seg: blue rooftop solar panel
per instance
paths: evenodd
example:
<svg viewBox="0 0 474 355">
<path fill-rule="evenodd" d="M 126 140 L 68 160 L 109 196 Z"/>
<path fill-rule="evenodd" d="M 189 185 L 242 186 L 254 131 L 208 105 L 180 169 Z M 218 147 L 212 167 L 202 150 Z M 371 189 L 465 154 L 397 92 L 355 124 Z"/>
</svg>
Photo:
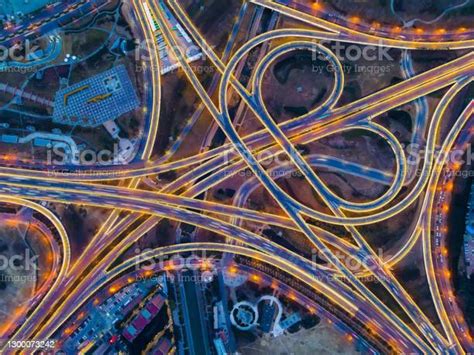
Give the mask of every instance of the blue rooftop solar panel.
<svg viewBox="0 0 474 355">
<path fill-rule="evenodd" d="M 124 65 L 120 65 L 67 88 L 58 91 L 55 98 L 55 108 L 53 116 L 53 121 L 60 124 L 69 125 L 78 125 L 84 127 L 96 127 L 107 121 L 116 119 L 124 114 L 132 111 L 138 108 L 140 104 L 134 88 L 126 69 Z"/>
</svg>

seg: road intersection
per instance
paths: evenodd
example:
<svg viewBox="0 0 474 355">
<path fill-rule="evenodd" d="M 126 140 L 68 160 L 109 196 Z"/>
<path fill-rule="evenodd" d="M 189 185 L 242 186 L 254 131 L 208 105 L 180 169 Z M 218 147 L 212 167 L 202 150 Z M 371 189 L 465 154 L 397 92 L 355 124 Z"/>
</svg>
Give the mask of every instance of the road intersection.
<svg viewBox="0 0 474 355">
<path fill-rule="evenodd" d="M 220 75 L 217 103 L 202 84 L 183 53 L 161 7 L 154 0 L 132 1 L 133 14 L 154 54 L 158 52 L 154 33 L 147 15 L 151 13 L 183 71 L 206 109 L 227 137 L 227 143 L 217 148 L 207 149 L 191 157 L 174 160 L 172 153 L 156 161 L 150 161 L 160 122 L 161 81 L 159 73 L 151 69 L 147 71 L 152 98 L 149 107 L 150 124 L 147 128 L 147 140 L 139 162 L 125 167 L 99 167 L 93 172 L 81 168 L 64 171 L 60 168 L 46 171 L 12 166 L 0 166 L 0 195 L 5 202 L 27 206 L 50 218 L 61 236 L 63 263 L 56 282 L 38 304 L 33 305 L 10 331 L 11 339 L 43 339 L 51 336 L 93 295 L 140 262 L 160 255 L 205 250 L 243 255 L 283 270 L 327 297 L 335 304 L 347 310 L 362 321 L 376 321 L 378 337 L 387 338 L 397 351 L 431 353 L 464 353 L 474 350 L 473 340 L 461 328 L 465 328 L 464 322 L 454 324 L 446 309 L 446 299 L 451 291 L 448 286 L 439 287 L 431 247 L 431 221 L 434 193 L 446 161 L 439 159 L 451 151 L 459 136 L 469 131 L 474 106 L 472 102 L 463 110 L 444 138 L 440 134 L 440 126 L 449 114 L 449 106 L 472 81 L 474 72 L 474 53 L 470 52 L 442 65 L 344 106 L 337 106 L 344 89 L 345 78 L 341 62 L 330 50 L 314 41 L 326 40 L 403 49 L 438 50 L 473 49 L 473 39 L 437 41 L 415 38 L 401 39 L 359 32 L 268 0 L 250 0 L 254 4 L 315 26 L 320 30 L 292 29 L 271 30 L 251 39 L 235 51 L 228 61 L 222 60 L 208 44 L 181 6 L 174 0 L 166 2 L 179 21 L 201 48 Z M 267 109 L 262 93 L 263 78 L 272 63 L 285 54 L 300 50 L 321 53 L 334 67 L 334 85 L 326 101 L 303 116 L 277 124 Z M 441 89 L 447 89 L 426 127 L 425 155 L 416 182 L 409 192 L 399 198 L 408 177 L 407 157 L 401 144 L 394 134 L 374 120 L 380 114 L 426 96 Z M 394 154 L 395 172 L 381 171 L 328 156 L 304 157 L 296 146 L 316 141 L 335 133 L 359 129 L 372 133 L 384 140 Z M 51 212 L 31 201 L 47 201 L 109 208 L 114 210 L 75 264 L 70 265 L 69 241 L 64 228 Z M 240 245 L 213 243 L 179 244 L 154 250 L 111 268 L 114 262 L 123 252 L 163 218 L 189 224 L 237 241 Z M 391 259 L 380 259 L 358 227 L 385 221 L 403 212 L 421 198 L 423 202 L 418 225 L 402 249 Z M 422 241 L 426 274 L 441 327 L 432 322 L 396 278 L 391 268 L 408 254 L 420 237 Z M 314 166 L 324 166 L 368 179 L 383 180 L 388 187 L 383 195 L 372 201 L 357 203 L 340 198 L 315 172 Z M 278 167 L 288 171 L 299 171 L 325 204 L 330 213 L 318 211 L 303 204 L 282 189 L 263 164 L 263 158 L 284 154 L 288 158 L 288 167 Z M 328 262 L 328 266 L 320 266 L 253 232 L 237 221 L 250 221 L 297 231 L 304 235 Z M 374 276 L 398 304 L 410 320 L 409 324 L 381 301 L 334 253 L 335 249 L 355 258 L 364 265 L 364 274 Z M 196 198 L 245 169 L 250 169 L 254 176 L 239 192 L 233 206 Z M 251 50 L 262 44 L 282 38 L 291 40 L 270 50 L 255 67 L 255 73 L 248 89 L 234 76 L 237 66 Z M 233 90 L 252 112 L 263 129 L 245 136 L 240 135 L 229 112 L 229 95 Z M 281 208 L 283 215 L 264 213 L 243 207 L 244 202 L 257 186 L 263 186 Z M 141 182 L 148 176 L 168 171 L 184 171 L 177 178 L 158 191 L 148 191 L 139 188 Z M 353 242 L 348 242 L 329 231 L 311 224 L 310 219 L 340 226 L 352 236 Z M 156 54 L 152 63 L 143 63 L 148 69 L 160 64 Z M 116 186 L 101 183 L 105 181 L 127 181 Z M 437 146 L 442 146 L 437 156 L 429 155 Z M 137 225 L 133 231 L 119 239 L 132 225 Z"/>
</svg>

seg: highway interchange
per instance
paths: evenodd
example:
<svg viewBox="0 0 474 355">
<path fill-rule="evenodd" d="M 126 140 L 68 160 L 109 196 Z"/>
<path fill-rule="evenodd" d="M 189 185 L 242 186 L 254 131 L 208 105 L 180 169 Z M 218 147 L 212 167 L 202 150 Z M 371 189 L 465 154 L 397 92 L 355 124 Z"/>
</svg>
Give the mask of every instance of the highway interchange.
<svg viewBox="0 0 474 355">
<path fill-rule="evenodd" d="M 442 50 L 471 49 L 474 45 L 474 39 L 435 40 L 420 38 L 391 38 L 389 34 L 366 34 L 268 0 L 250 0 L 252 4 L 273 10 L 284 16 L 303 21 L 316 29 L 275 29 L 250 39 L 230 56 L 220 56 L 213 50 L 177 1 L 170 0 L 166 3 L 192 38 L 201 46 L 207 58 L 220 74 L 217 90 L 217 103 L 203 86 L 182 52 L 161 8 L 156 1 L 131 1 L 133 15 L 153 53 L 158 51 L 149 17 L 150 12 L 159 26 L 165 40 L 178 59 L 183 71 L 202 102 L 202 108 L 211 114 L 216 124 L 226 135 L 228 143 L 214 149 L 205 149 L 192 157 L 173 160 L 173 151 L 157 161 L 150 160 L 160 121 L 161 81 L 159 73 L 151 69 L 145 73 L 150 80 L 150 120 L 140 162 L 124 167 L 98 167 L 92 172 L 83 169 L 69 170 L 37 170 L 11 166 L 0 166 L 0 195 L 3 201 L 32 208 L 51 220 L 62 239 L 61 269 L 55 284 L 8 328 L 10 339 L 44 339 L 53 335 L 90 298 L 140 261 L 162 255 L 204 250 L 237 254 L 261 261 L 289 273 L 362 321 L 373 324 L 377 335 L 388 340 L 397 352 L 462 353 L 473 351 L 474 345 L 463 320 L 453 323 L 448 311 L 449 282 L 440 287 L 433 259 L 431 226 L 435 193 L 443 170 L 449 162 L 440 159 L 455 146 L 460 135 L 470 140 L 470 120 L 474 107 L 472 103 L 465 107 L 445 137 L 440 137 L 440 126 L 450 113 L 449 106 L 461 91 L 471 84 L 474 71 L 474 54 L 468 51 L 458 58 L 341 107 L 336 106 L 343 92 L 345 80 L 341 62 L 330 50 L 314 41 L 327 40 L 404 49 Z M 324 103 L 307 114 L 279 124 L 275 123 L 267 109 L 262 94 L 262 81 L 271 64 L 283 55 L 298 50 L 318 51 L 335 67 L 333 89 Z M 447 89 L 431 118 L 419 124 L 426 130 L 425 155 L 414 187 L 400 199 L 396 198 L 412 178 L 404 151 L 396 136 L 373 119 L 383 113 L 440 90 Z M 337 132 L 357 129 L 371 132 L 382 138 L 393 152 L 396 169 L 393 174 L 328 156 L 303 156 L 295 146 L 316 141 Z M 68 236 L 60 221 L 48 210 L 32 201 L 46 201 L 104 207 L 114 210 L 76 263 L 71 265 Z M 164 218 L 193 225 L 233 240 L 239 244 L 205 243 L 179 244 L 154 250 L 111 268 L 115 259 Z M 387 220 L 403 212 L 420 199 L 423 205 L 417 217 L 419 224 L 398 254 L 387 260 L 380 259 L 357 227 Z M 420 238 L 430 291 L 441 327 L 437 327 L 418 306 L 414 299 L 397 280 L 391 268 L 404 258 Z M 336 195 L 314 171 L 313 167 L 324 167 L 384 184 L 389 188 L 376 200 L 359 203 L 348 201 Z M 250 221 L 301 232 L 328 261 L 328 266 L 315 266 L 312 262 L 245 228 L 241 221 Z M 279 177 L 298 169 L 326 205 L 329 213 L 318 211 L 306 206 L 284 191 L 263 164 L 262 159 L 283 154 L 288 158 L 288 164 L 275 169 Z M 410 325 L 387 306 L 335 255 L 334 249 L 358 259 L 365 267 L 365 274 L 372 275 L 382 284 L 411 320 Z M 202 193 L 248 168 L 254 175 L 240 188 L 232 206 L 196 198 Z M 229 95 L 232 89 L 242 99 L 264 128 L 246 136 L 240 136 L 229 112 Z M 293 39 L 271 49 L 257 64 L 249 87 L 245 87 L 234 75 L 239 64 L 251 50 L 262 44 L 282 38 Z M 247 197 L 262 185 L 282 209 L 283 215 L 263 213 L 243 207 Z M 177 179 L 156 191 L 138 190 L 139 183 L 152 174 L 185 170 Z M 310 219 L 341 226 L 353 237 L 353 244 L 320 227 L 310 224 Z M 159 64 L 157 55 L 144 65 L 152 68 Z M 104 185 L 103 181 L 127 181 L 119 185 Z M 438 146 L 442 147 L 437 155 L 428 155 Z M 134 230 L 123 235 L 133 224 Z M 121 217 L 121 211 L 127 211 L 126 217 Z"/>
</svg>

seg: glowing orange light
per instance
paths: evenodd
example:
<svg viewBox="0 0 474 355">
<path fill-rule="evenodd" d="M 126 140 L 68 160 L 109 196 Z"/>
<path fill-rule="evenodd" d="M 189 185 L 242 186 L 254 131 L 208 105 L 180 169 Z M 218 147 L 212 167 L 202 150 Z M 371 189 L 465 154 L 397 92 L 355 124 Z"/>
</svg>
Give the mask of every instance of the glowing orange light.
<svg viewBox="0 0 474 355">
<path fill-rule="evenodd" d="M 259 276 L 255 274 L 254 273 L 251 277 L 251 280 L 255 282 L 259 282 L 260 280 L 260 276 Z"/>
<path fill-rule="evenodd" d="M 318 2 L 313 2 L 312 6 L 311 6 L 313 10 L 320 11 L 322 8 L 322 4 Z"/>
<path fill-rule="evenodd" d="M 169 265 L 165 265 L 163 269 L 166 271 L 169 271 L 174 269 L 174 265 L 172 264 L 167 264 Z"/>
<path fill-rule="evenodd" d="M 11 227 L 15 227 L 19 225 L 19 221 L 15 219 L 7 219 L 5 222 L 7 226 Z"/>
<path fill-rule="evenodd" d="M 9 332 L 10 328 L 11 328 L 12 324 L 5 324 L 7 325 L 0 326 L 0 335 L 2 335 L 2 336 Z"/>
<path fill-rule="evenodd" d="M 16 156 L 13 154 L 7 154 L 3 156 L 2 159 L 6 161 L 14 161 L 16 160 Z"/>
<path fill-rule="evenodd" d="M 350 19 L 351 22 L 355 24 L 359 24 L 361 20 L 360 19 L 358 16 L 352 16 Z"/>
<path fill-rule="evenodd" d="M 207 270 L 211 269 L 213 265 L 211 261 L 206 259 L 202 261 L 201 265 L 201 269 L 206 270 Z"/>
<path fill-rule="evenodd" d="M 392 31 L 396 33 L 400 33 L 401 31 L 402 30 L 400 26 L 397 26 L 393 27 Z"/>
<path fill-rule="evenodd" d="M 15 310 L 14 315 L 15 317 L 19 317 L 20 316 L 25 312 L 26 308 L 24 307 L 19 307 Z"/>
<path fill-rule="evenodd" d="M 381 25 L 379 22 L 375 21 L 372 23 L 372 26 L 373 28 L 378 29 L 382 26 Z"/>
<path fill-rule="evenodd" d="M 394 339 L 390 339 L 388 342 L 388 343 L 393 349 L 397 349 L 397 343 Z"/>
</svg>

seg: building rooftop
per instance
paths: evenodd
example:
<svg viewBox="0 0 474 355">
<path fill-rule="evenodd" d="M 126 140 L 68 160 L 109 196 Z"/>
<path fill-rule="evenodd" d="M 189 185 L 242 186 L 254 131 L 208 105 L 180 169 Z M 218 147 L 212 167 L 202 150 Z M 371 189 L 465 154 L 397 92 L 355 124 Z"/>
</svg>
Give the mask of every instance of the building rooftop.
<svg viewBox="0 0 474 355">
<path fill-rule="evenodd" d="M 140 104 L 133 85 L 125 66 L 121 65 L 89 78 L 76 84 L 60 90 L 56 94 L 54 105 L 53 121 L 60 124 L 75 126 L 90 127 L 96 127 L 103 124 L 108 121 L 117 119 L 121 116 L 138 108 Z"/>
<path fill-rule="evenodd" d="M 466 215 L 466 229 L 464 235 L 464 253 L 467 277 L 470 278 L 470 276 L 474 271 L 474 182 L 471 186 L 471 189 L 468 204 L 468 209 Z"/>
<path fill-rule="evenodd" d="M 0 15 L 11 15 L 9 16 L 15 15 L 20 12 L 20 13 L 27 14 L 38 10 L 52 1 L 50 0 L 0 0 Z"/>
</svg>

